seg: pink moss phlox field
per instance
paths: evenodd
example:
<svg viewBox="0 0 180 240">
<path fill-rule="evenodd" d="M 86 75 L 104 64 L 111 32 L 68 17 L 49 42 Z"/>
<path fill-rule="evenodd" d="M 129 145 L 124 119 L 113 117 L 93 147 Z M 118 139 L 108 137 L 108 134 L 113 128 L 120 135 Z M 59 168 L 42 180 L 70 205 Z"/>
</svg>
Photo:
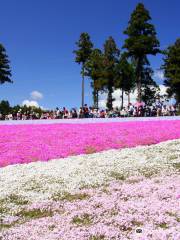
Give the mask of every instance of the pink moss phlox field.
<svg viewBox="0 0 180 240">
<path fill-rule="evenodd" d="M 51 213 L 51 216 L 44 217 L 36 219 L 27 220 L 22 224 L 17 224 L 10 229 L 2 233 L 2 240 L 16 240 L 14 239 L 25 240 L 30 233 L 32 240 L 63 240 L 72 239 L 77 240 L 81 239 L 85 240 L 104 239 L 121 239 L 126 240 L 130 239 L 137 240 L 176 240 L 180 239 L 179 227 L 179 201 L 176 197 L 179 193 L 179 185 L 180 177 L 176 174 L 171 176 L 163 175 L 148 179 L 144 177 L 131 177 L 124 182 L 120 181 L 112 181 L 109 186 L 105 186 L 95 189 L 83 189 L 78 194 L 85 194 L 89 198 L 71 201 L 65 200 L 41 202 L 27 206 L 28 211 L 36 209 L 43 211 L 48 209 Z M 142 232 L 136 232 L 139 228 Z M 12 218 L 10 222 L 12 225 Z"/>
<path fill-rule="evenodd" d="M 155 144 L 164 141 L 180 138 L 180 120 L 163 121 L 132 122 L 116 123 L 104 123 L 82 124 L 68 124 L 22 125 L 14 125 L 8 126 L 4 125 L 0 126 L 0 167 L 6 166 L 11 164 L 26 163 L 37 161 L 46 161 L 51 159 L 64 157 L 86 153 L 91 153 L 114 148 L 114 149 L 129 147 L 134 147 L 140 145 L 146 145 Z"/>
</svg>

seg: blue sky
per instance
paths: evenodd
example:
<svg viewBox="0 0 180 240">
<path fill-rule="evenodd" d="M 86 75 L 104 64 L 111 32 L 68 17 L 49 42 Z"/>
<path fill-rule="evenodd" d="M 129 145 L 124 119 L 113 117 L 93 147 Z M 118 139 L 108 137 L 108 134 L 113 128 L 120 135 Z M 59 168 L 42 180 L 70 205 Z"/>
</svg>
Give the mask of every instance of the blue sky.
<svg viewBox="0 0 180 240">
<path fill-rule="evenodd" d="M 25 100 L 32 100 L 31 91 L 39 91 L 44 97 L 37 102 L 42 106 L 46 108 L 52 108 L 65 106 L 70 107 L 79 106 L 81 99 L 81 85 L 80 66 L 75 63 L 73 51 L 75 47 L 75 41 L 77 41 L 81 32 L 88 32 L 90 35 L 95 47 L 101 48 L 104 42 L 109 36 L 113 36 L 118 46 L 121 47 L 125 38 L 123 31 L 126 27 L 131 13 L 139 1 L 133 0 L 31 0 L 0 0 L 1 8 L 0 21 L 1 25 L 0 32 L 0 42 L 5 46 L 11 62 L 14 84 L 5 84 L 0 86 L 0 100 L 5 99 L 9 100 L 12 105 L 20 104 Z M 179 35 L 180 17 L 179 13 L 180 5 L 180 0 L 141 0 L 149 10 L 153 21 L 151 21 L 155 24 L 162 49 L 173 43 Z M 151 57 L 152 66 L 154 70 L 158 70 L 162 62 L 162 55 L 155 57 Z M 91 105 L 91 90 L 89 86 L 89 80 L 86 79 L 85 102 Z M 159 84 L 163 81 L 159 77 L 155 77 Z"/>
</svg>

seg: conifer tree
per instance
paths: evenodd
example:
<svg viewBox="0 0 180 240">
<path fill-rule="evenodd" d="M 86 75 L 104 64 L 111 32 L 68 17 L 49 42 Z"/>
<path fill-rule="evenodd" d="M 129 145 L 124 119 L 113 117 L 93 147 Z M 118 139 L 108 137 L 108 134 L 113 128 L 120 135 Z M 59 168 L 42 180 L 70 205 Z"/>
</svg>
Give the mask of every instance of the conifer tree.
<svg viewBox="0 0 180 240">
<path fill-rule="evenodd" d="M 93 97 L 94 107 L 97 108 L 98 108 L 99 96 L 99 92 L 102 91 L 105 85 L 105 81 L 103 77 L 104 75 L 104 68 L 103 59 L 104 59 L 102 51 L 99 49 L 94 49 L 91 54 L 85 66 L 86 71 L 86 75 L 90 77 L 92 81 L 91 82 L 91 86 L 93 89 Z"/>
<path fill-rule="evenodd" d="M 76 42 L 77 48 L 74 52 L 76 56 L 75 61 L 79 64 L 81 64 L 82 68 L 81 75 L 82 73 L 82 98 L 81 102 L 82 108 L 84 105 L 84 85 L 85 69 L 85 65 L 89 58 L 92 51 L 93 45 L 93 44 L 90 39 L 90 37 L 88 33 L 81 33 L 80 38 L 78 42 Z"/>
<path fill-rule="evenodd" d="M 143 102 L 147 105 L 151 105 L 155 102 L 157 94 L 157 93 L 159 89 L 157 84 L 153 78 L 154 73 L 151 67 L 150 68 L 150 63 L 146 56 L 143 60 L 142 63 L 141 80 L 141 98 Z"/>
<path fill-rule="evenodd" d="M 6 55 L 6 51 L 3 45 L 1 43 L 0 45 L 0 84 L 2 84 L 6 82 L 8 82 L 12 83 L 11 76 L 11 72 L 9 63 L 10 63 L 8 59 L 8 56 Z"/>
<path fill-rule="evenodd" d="M 167 92 L 169 96 L 170 97 L 174 96 L 178 104 L 179 102 L 180 104 L 180 38 L 178 38 L 174 44 L 168 47 L 165 53 L 164 63 L 162 67 L 164 70 L 165 79 L 164 84 L 168 87 Z"/>
<path fill-rule="evenodd" d="M 149 12 L 144 6 L 141 2 L 136 7 L 136 8 L 131 15 L 130 21 L 129 21 L 127 29 L 123 32 L 129 37 L 125 40 L 125 43 L 123 47 L 127 49 L 128 55 L 134 60 L 136 67 L 135 72 L 136 78 L 136 82 L 138 94 L 137 100 L 141 103 L 142 98 L 141 94 L 142 82 L 143 62 L 147 55 L 155 55 L 160 52 L 159 47 L 159 42 L 156 35 L 157 35 L 155 29 L 154 25 L 151 22 L 151 18 Z"/>
<path fill-rule="evenodd" d="M 108 92 L 107 103 L 107 107 L 110 111 L 113 107 L 113 102 L 114 100 L 112 95 L 114 88 L 115 84 L 116 72 L 115 68 L 118 61 L 118 59 L 120 52 L 116 45 L 116 44 L 113 38 L 111 37 L 109 37 L 106 41 L 104 45 L 104 78 L 106 81 L 106 88 Z"/>
<path fill-rule="evenodd" d="M 132 89 L 133 89 L 135 84 L 134 79 L 134 69 L 133 64 L 129 62 L 127 58 L 127 54 L 125 53 L 123 53 L 120 58 L 119 61 L 116 66 L 116 80 L 115 84 L 116 88 L 120 88 L 121 90 L 121 110 L 123 107 L 124 97 L 124 93 L 125 93 L 129 94 Z"/>
</svg>

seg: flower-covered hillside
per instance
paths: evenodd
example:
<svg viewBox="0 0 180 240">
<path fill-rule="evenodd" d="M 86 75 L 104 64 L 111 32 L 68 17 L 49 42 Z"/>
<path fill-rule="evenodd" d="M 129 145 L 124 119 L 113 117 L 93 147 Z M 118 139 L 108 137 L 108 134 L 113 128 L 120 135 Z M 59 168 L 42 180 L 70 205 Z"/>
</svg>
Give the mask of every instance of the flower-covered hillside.
<svg viewBox="0 0 180 240">
<path fill-rule="evenodd" d="M 163 141 L 180 138 L 180 120 L 165 121 L 161 120 L 161 121 L 132 122 L 116 123 L 104 123 L 82 124 L 62 124 L 22 125 L 0 126 L 0 147 L 1 151 L 0 158 L 0 167 L 20 163 L 26 163 L 39 161 L 45 161 L 56 158 L 67 157 L 67 156 L 92 153 L 114 148 L 117 149 L 121 148 L 134 147 L 140 145 L 146 145 L 155 144 Z"/>
</svg>

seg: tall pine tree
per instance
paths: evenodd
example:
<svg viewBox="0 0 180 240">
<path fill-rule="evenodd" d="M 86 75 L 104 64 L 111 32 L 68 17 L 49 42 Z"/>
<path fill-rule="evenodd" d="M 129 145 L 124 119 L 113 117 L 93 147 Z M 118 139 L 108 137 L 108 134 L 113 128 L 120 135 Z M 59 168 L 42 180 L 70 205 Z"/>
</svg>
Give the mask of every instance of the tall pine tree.
<svg viewBox="0 0 180 240">
<path fill-rule="evenodd" d="M 168 87 L 167 92 L 170 98 L 171 97 L 174 95 L 174 96 L 178 104 L 179 102 L 180 104 L 180 38 L 178 38 L 175 43 L 174 45 L 168 47 L 168 48 L 165 52 L 165 54 L 164 63 L 162 67 L 164 70 L 165 79 L 164 84 Z"/>
<path fill-rule="evenodd" d="M 141 82 L 142 90 L 142 101 L 147 105 L 152 105 L 156 100 L 157 93 L 159 89 L 157 83 L 154 81 L 153 76 L 153 71 L 150 66 L 150 64 L 147 58 L 144 58 L 143 63 L 143 68 L 141 74 L 142 84 Z"/>
<path fill-rule="evenodd" d="M 97 108 L 98 108 L 99 96 L 99 92 L 103 90 L 105 83 L 105 81 L 103 77 L 104 72 L 104 68 L 103 55 L 101 50 L 99 49 L 94 49 L 91 54 L 89 58 L 89 59 L 85 65 L 86 73 L 87 76 L 91 78 L 91 86 L 93 89 L 93 97 L 94 107 Z"/>
<path fill-rule="evenodd" d="M 6 54 L 6 51 L 3 45 L 1 43 L 0 46 L 0 84 L 2 84 L 6 82 L 8 82 L 12 83 L 11 77 L 11 73 L 8 57 Z"/>
<path fill-rule="evenodd" d="M 143 67 L 143 62 L 145 57 L 150 54 L 151 55 L 155 55 L 160 52 L 159 47 L 159 42 L 156 36 L 157 35 L 153 24 L 151 24 L 151 18 L 149 12 L 144 6 L 141 2 L 136 6 L 136 8 L 131 15 L 130 21 L 129 21 L 127 29 L 123 32 L 129 37 L 125 40 L 125 43 L 123 47 L 126 48 L 129 56 L 132 57 L 136 65 L 136 80 L 138 95 L 137 99 L 140 103 L 142 99 L 141 92 L 142 77 Z"/>
<path fill-rule="evenodd" d="M 127 58 L 127 54 L 125 53 L 123 53 L 120 58 L 119 61 L 116 66 L 116 79 L 115 84 L 116 88 L 120 88 L 121 90 L 121 109 L 122 109 L 124 105 L 123 106 L 124 100 L 124 93 L 130 94 L 130 92 L 134 87 L 135 83 L 134 80 L 134 69 L 133 64 L 129 62 Z"/>
<path fill-rule="evenodd" d="M 88 33 L 81 33 L 79 41 L 77 42 L 76 43 L 78 49 L 74 51 L 74 52 L 76 56 L 75 61 L 80 64 L 81 64 L 82 68 L 81 75 L 82 73 L 82 98 L 81 102 L 82 108 L 84 105 L 84 85 L 85 69 L 85 65 L 89 58 L 92 51 L 93 45 L 93 44 L 90 39 L 90 37 Z"/>
<path fill-rule="evenodd" d="M 118 61 L 118 59 L 120 52 L 116 45 L 116 44 L 113 38 L 111 37 L 109 37 L 106 41 L 104 45 L 104 78 L 106 81 L 106 88 L 108 92 L 107 103 L 107 108 L 111 110 L 113 107 L 113 102 L 114 100 L 112 95 L 115 84 L 115 76 L 116 78 L 115 69 L 116 65 Z"/>
</svg>

